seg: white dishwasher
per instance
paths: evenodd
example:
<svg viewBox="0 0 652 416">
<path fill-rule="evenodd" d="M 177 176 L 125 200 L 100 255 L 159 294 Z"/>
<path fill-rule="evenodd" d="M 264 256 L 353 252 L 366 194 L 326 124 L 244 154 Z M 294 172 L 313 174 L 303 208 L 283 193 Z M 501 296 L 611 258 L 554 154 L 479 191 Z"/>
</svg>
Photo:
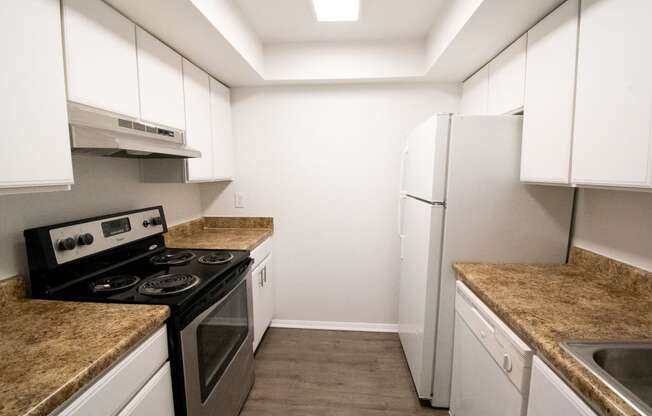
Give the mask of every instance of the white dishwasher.
<svg viewBox="0 0 652 416">
<path fill-rule="evenodd" d="M 532 350 L 519 338 L 462 283 L 458 281 L 455 305 L 455 326 L 454 355 L 450 415 L 455 416 L 524 416 L 526 412 L 532 361 Z"/>
</svg>

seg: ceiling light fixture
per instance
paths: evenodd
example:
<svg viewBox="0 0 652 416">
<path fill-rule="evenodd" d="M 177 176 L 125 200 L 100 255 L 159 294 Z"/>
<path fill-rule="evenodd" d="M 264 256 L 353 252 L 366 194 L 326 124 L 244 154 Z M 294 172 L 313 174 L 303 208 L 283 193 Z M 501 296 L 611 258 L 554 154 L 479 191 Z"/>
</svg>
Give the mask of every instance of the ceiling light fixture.
<svg viewBox="0 0 652 416">
<path fill-rule="evenodd" d="M 360 0 L 312 0 L 313 5 L 317 20 L 321 22 L 347 22 L 356 21 L 359 19 L 360 5 Z"/>
</svg>

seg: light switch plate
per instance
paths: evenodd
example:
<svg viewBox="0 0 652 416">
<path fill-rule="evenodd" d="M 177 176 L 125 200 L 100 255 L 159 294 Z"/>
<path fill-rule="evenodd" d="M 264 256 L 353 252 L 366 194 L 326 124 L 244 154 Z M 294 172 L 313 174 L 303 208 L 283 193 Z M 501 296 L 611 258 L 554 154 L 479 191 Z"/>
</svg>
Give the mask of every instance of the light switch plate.
<svg viewBox="0 0 652 416">
<path fill-rule="evenodd" d="M 236 208 L 245 208 L 246 204 L 246 196 L 244 193 L 240 192 L 236 192 L 234 195 L 234 203 Z"/>
</svg>

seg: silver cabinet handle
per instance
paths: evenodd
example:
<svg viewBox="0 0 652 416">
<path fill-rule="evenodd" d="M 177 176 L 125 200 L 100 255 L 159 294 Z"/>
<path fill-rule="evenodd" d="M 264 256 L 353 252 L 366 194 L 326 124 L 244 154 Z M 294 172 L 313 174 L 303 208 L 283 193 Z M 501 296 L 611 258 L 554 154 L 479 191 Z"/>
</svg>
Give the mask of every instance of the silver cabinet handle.
<svg viewBox="0 0 652 416">
<path fill-rule="evenodd" d="M 267 267 L 266 265 L 263 269 L 263 281 L 266 285 L 267 281 Z"/>
</svg>

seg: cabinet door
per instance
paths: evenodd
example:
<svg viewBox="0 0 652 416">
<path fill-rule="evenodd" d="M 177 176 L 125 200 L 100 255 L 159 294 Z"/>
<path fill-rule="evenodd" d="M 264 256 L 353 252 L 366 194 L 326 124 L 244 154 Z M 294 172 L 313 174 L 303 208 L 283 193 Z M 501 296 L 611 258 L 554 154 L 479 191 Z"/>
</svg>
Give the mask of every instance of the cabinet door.
<svg viewBox="0 0 652 416">
<path fill-rule="evenodd" d="M 461 105 L 461 114 L 469 114 L 482 115 L 487 113 L 488 85 L 488 66 L 485 66 L 468 79 L 463 84 L 463 93 Z"/>
<path fill-rule="evenodd" d="M 265 261 L 263 279 L 263 286 L 264 324 L 265 328 L 269 327 L 273 318 L 274 312 L 275 298 L 272 261 L 272 255 L 270 254 Z"/>
<path fill-rule="evenodd" d="M 577 48 L 579 0 L 568 0 L 529 31 L 527 39 L 527 57 L 525 87 L 524 118 L 521 166 L 521 181 L 566 184 L 570 183 L 570 160 L 572 141 L 573 113 Z"/>
<path fill-rule="evenodd" d="M 524 35 L 506 49 L 489 63 L 488 114 L 503 114 L 514 113 L 523 107 L 525 80 L 526 48 L 526 43 L 527 35 Z"/>
<path fill-rule="evenodd" d="M 211 100 L 208 74 L 185 59 L 183 59 L 183 73 L 186 116 L 186 142 L 188 146 L 198 150 L 202 153 L 201 158 L 187 159 L 187 181 L 209 181 L 213 179 L 213 141 L 211 129 Z"/>
<path fill-rule="evenodd" d="M 164 44 L 141 28 L 137 28 L 136 33 L 138 60 L 138 78 L 139 86 L 141 119 L 145 121 L 185 130 L 184 100 L 182 65 L 182 57 Z"/>
<path fill-rule="evenodd" d="M 252 293 L 254 337 L 253 346 L 254 351 L 256 351 L 265 331 L 267 327 L 265 324 L 265 307 L 264 302 L 265 302 L 263 290 L 264 284 L 264 263 L 262 263 L 252 271 Z"/>
<path fill-rule="evenodd" d="M 0 114 L 0 123 L 3 127 L 3 137 L 0 141 L 0 189 L 0 193 L 24 192 L 38 189 L 33 187 L 60 186 L 58 189 L 68 189 L 68 185 L 73 183 L 73 178 L 67 116 L 59 2 L 50 0 L 8 0 L 0 2 L 0 24 L 5 34 L 0 40 L 0 52 L 7 60 L 0 70 L 0 94 L 4 102 L 3 110 Z M 56 188 L 41 188 L 40 190 L 55 190 Z"/>
<path fill-rule="evenodd" d="M 135 35 L 135 25 L 101 0 L 63 0 L 63 21 L 67 82 L 68 100 L 135 118 L 139 118 L 138 76 Z"/>
<path fill-rule="evenodd" d="M 533 360 L 533 364 L 528 406 L 527 416 L 548 416 L 553 415 L 576 416 L 598 416 L 579 397 L 545 364 L 536 355 Z"/>
<path fill-rule="evenodd" d="M 578 184 L 615 186 L 650 187 L 650 158 L 652 134 L 652 50 L 650 43 L 652 28 L 650 21 L 652 14 L 652 3 L 648 0 L 582 0 L 581 7 L 577 78 L 577 85 L 572 163 L 572 181 Z"/>
<path fill-rule="evenodd" d="M 217 180 L 232 180 L 234 176 L 233 141 L 231 119 L 230 90 L 219 82 L 211 78 L 210 80 L 211 106 L 213 137 L 214 177 Z"/>
</svg>

